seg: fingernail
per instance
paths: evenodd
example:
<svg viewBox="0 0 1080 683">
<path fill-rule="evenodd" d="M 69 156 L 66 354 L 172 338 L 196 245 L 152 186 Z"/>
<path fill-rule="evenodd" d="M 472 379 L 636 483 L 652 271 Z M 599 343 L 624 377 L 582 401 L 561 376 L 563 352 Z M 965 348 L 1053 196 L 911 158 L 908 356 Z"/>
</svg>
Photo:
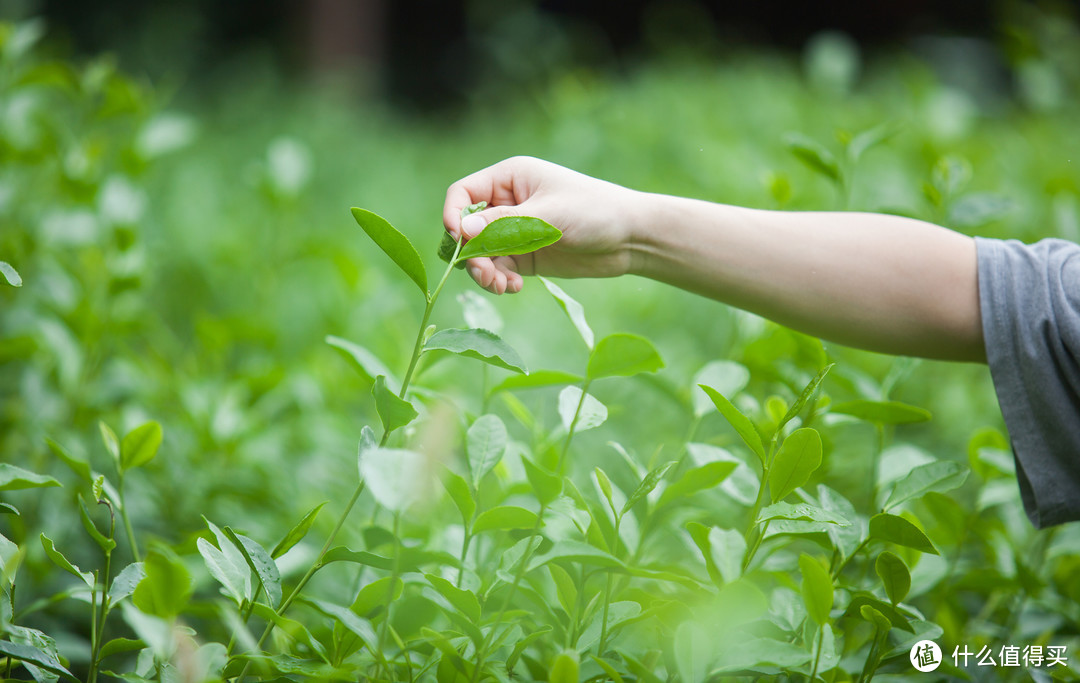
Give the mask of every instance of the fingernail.
<svg viewBox="0 0 1080 683">
<path fill-rule="evenodd" d="M 474 280 L 479 281 L 481 276 L 481 270 L 479 266 L 471 266 L 469 269 L 470 273 Z"/>
<path fill-rule="evenodd" d="M 481 232 L 487 223 L 486 219 L 482 216 L 478 214 L 471 214 L 462 219 L 461 223 L 461 227 L 465 234 L 470 237 L 474 237 Z"/>
</svg>

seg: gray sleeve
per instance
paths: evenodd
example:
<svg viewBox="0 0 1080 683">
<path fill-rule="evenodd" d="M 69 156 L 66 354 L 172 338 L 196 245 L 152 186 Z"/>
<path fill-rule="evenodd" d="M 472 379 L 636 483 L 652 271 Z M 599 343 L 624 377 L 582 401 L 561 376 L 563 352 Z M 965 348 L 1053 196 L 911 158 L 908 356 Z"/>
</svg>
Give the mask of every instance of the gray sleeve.
<svg viewBox="0 0 1080 683">
<path fill-rule="evenodd" d="M 980 305 L 987 358 L 999 403 L 1012 443 L 1016 461 L 1018 483 L 1026 513 L 1037 528 L 1080 519 L 1080 244 L 1050 238 L 1029 246 L 1015 240 L 1003 241 L 976 237 Z"/>
</svg>

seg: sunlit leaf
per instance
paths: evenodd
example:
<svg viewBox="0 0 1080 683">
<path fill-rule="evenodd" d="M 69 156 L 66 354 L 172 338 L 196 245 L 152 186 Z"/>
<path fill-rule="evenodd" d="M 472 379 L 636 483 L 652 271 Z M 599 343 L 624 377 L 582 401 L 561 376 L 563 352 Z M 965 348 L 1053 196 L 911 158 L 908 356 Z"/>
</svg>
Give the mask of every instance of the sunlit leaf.
<svg viewBox="0 0 1080 683">
<path fill-rule="evenodd" d="M 870 519 L 870 537 L 876 539 L 915 549 L 919 551 L 936 555 L 939 553 L 924 533 L 912 523 L 901 517 L 886 513 L 880 513 Z"/>
<path fill-rule="evenodd" d="M 562 234 L 559 230 L 539 218 L 520 216 L 507 216 L 492 221 L 477 235 L 468 241 L 459 253 L 459 261 L 479 257 L 492 257 L 502 255 L 517 255 L 526 254 L 552 244 L 559 240 Z"/>
<path fill-rule="evenodd" d="M 941 493 L 955 489 L 962 485 L 966 479 L 969 470 L 960 464 L 949 461 L 938 461 L 925 464 L 912 469 L 909 474 L 897 482 L 885 503 L 883 509 L 888 510 L 904 502 L 924 495 L 930 492 L 936 492 Z"/>
<path fill-rule="evenodd" d="M 61 552 L 56 549 L 52 540 L 42 532 L 40 538 L 43 547 L 50 560 L 59 567 L 79 578 L 90 588 L 94 588 L 94 578 L 92 574 L 88 572 L 83 572 L 66 558 Z"/>
<path fill-rule="evenodd" d="M 406 236 L 401 233 L 382 217 L 370 211 L 354 207 L 350 210 L 354 218 L 360 226 L 368 235 L 419 288 L 426 298 L 428 285 L 426 269 L 418 253 Z"/>
<path fill-rule="evenodd" d="M 583 306 L 569 295 L 560 287 L 544 277 L 538 277 L 540 281 L 556 301 L 568 317 L 589 349 L 594 349 L 594 334 L 585 318 Z"/>
<path fill-rule="evenodd" d="M 270 554 L 273 559 L 277 559 L 302 540 L 307 534 L 321 510 L 326 505 L 326 501 L 318 505 L 305 514 L 304 516 L 274 547 Z"/>
<path fill-rule="evenodd" d="M 0 491 L 4 491 L 33 488 L 56 487 L 61 486 L 60 482 L 50 476 L 37 474 L 7 463 L 0 463 Z"/>
<path fill-rule="evenodd" d="M 446 350 L 452 353 L 476 359 L 492 365 L 516 372 L 527 373 L 525 365 L 517 352 L 494 333 L 480 329 L 448 329 L 438 331 L 428 339 L 424 345 L 424 351 Z"/>
<path fill-rule="evenodd" d="M 652 343 L 642 336 L 620 333 L 610 335 L 600 340 L 593 349 L 588 362 L 587 375 L 590 380 L 614 376 L 630 376 L 641 373 L 654 372 L 664 367 L 664 363 Z"/>
<path fill-rule="evenodd" d="M 765 462 L 765 453 L 760 436 L 750 420 L 731 404 L 729 400 L 714 389 L 706 385 L 698 385 L 708 395 L 717 409 L 733 427 L 745 443 L 758 457 L 763 465 Z"/>
<path fill-rule="evenodd" d="M 880 424 L 903 424 L 923 422 L 931 419 L 931 414 L 924 409 L 895 401 L 884 401 L 854 400 L 831 405 L 829 409 L 831 413 L 848 415 L 869 422 Z"/>
<path fill-rule="evenodd" d="M 137 586 L 133 592 L 132 599 L 136 607 L 146 614 L 168 620 L 173 618 L 182 612 L 187 605 L 193 590 L 192 580 L 190 574 L 182 562 L 171 549 L 164 546 L 157 545 L 152 547 L 143 562 L 145 577 Z"/>
<path fill-rule="evenodd" d="M 137 467 L 144 465 L 154 458 L 162 442 L 163 435 L 161 425 L 155 421 L 151 421 L 136 428 L 127 434 L 123 439 L 120 445 L 120 457 L 121 469 L 125 471 Z"/>
<path fill-rule="evenodd" d="M 508 435 L 505 425 L 499 417 L 493 414 L 485 414 L 476 419 L 466 432 L 466 449 L 474 488 L 478 488 L 483 477 L 495 467 L 502 458 L 508 443 Z"/>
<path fill-rule="evenodd" d="M 875 570 L 882 583 L 889 598 L 894 605 L 902 601 L 909 591 L 911 586 L 911 576 L 906 564 L 896 555 L 885 550 L 880 554 L 875 562 Z"/>
<path fill-rule="evenodd" d="M 607 409 L 602 403 L 590 394 L 583 394 L 579 387 L 571 385 L 563 389 L 558 398 L 558 411 L 564 428 L 569 431 L 573 425 L 575 432 L 579 433 L 599 426 L 605 422 L 608 416 Z"/>
<path fill-rule="evenodd" d="M 376 379 L 372 389 L 372 393 L 375 399 L 376 408 L 385 431 L 391 432 L 408 424 L 417 417 L 418 413 L 409 401 L 399 397 L 387 387 L 385 377 L 380 375 Z"/>
<path fill-rule="evenodd" d="M 769 474 L 769 488 L 773 501 L 780 501 L 807 482 L 814 471 L 820 466 L 822 457 L 822 446 L 820 437 L 816 430 L 808 428 L 801 428 L 789 435 L 783 442 L 773 461 Z"/>
</svg>

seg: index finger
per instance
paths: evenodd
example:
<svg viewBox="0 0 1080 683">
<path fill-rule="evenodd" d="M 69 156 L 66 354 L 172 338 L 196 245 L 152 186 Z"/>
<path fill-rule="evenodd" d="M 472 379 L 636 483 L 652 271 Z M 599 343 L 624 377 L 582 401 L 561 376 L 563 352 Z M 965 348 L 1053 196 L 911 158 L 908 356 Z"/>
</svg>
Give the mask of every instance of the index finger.
<svg viewBox="0 0 1080 683">
<path fill-rule="evenodd" d="M 448 187 L 443 209 L 443 219 L 445 227 L 456 239 L 460 233 L 461 211 L 466 206 L 484 201 L 490 206 L 511 206 L 521 203 L 515 191 L 515 176 L 512 159 L 507 159 L 462 178 Z"/>
</svg>

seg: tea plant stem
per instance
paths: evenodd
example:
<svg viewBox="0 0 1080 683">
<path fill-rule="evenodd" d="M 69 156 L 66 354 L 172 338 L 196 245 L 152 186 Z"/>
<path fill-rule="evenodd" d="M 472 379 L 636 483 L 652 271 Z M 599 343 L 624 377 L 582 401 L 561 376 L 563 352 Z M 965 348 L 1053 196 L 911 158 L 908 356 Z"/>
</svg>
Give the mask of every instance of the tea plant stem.
<svg viewBox="0 0 1080 683">
<path fill-rule="evenodd" d="M 394 551 L 392 567 L 386 603 L 386 608 L 378 639 L 377 649 L 379 653 L 384 653 L 386 637 L 389 626 L 391 605 L 393 601 L 395 585 L 400 571 L 400 564 L 401 546 L 399 537 L 401 512 L 395 512 L 393 519 L 392 532 L 394 540 Z M 385 657 L 381 657 L 378 664 L 376 680 L 381 679 L 383 663 L 386 663 Z"/>
<path fill-rule="evenodd" d="M 134 532 L 130 520 L 127 507 L 124 496 L 124 480 L 122 471 L 119 478 L 119 484 L 117 489 L 119 500 L 121 517 L 124 524 L 133 557 L 136 562 L 141 562 L 142 560 L 136 541 Z"/>
<path fill-rule="evenodd" d="M 90 674 L 88 679 L 89 683 L 94 683 L 96 678 L 96 673 L 94 665 L 99 642 L 97 625 L 98 617 L 97 588 L 99 576 L 97 570 L 94 573 L 94 586 L 91 591 L 92 604 L 91 621 L 91 633 L 92 653 Z"/>
<path fill-rule="evenodd" d="M 583 385 L 581 394 L 568 430 L 567 436 L 560 454 L 556 472 L 561 475 L 564 473 L 564 466 L 566 457 L 579 420 L 580 414 L 584 404 L 591 381 L 587 379 Z"/>
<path fill-rule="evenodd" d="M 818 630 L 817 647 L 811 674 L 810 679 L 810 683 L 814 683 L 817 677 L 817 673 L 819 666 L 821 654 L 821 650 L 823 646 L 824 625 L 820 625 Z"/>
<path fill-rule="evenodd" d="M 768 455 L 762 467 L 762 476 L 757 497 L 752 508 L 745 537 L 749 548 L 742 564 L 742 571 L 746 570 L 761 544 L 769 523 L 766 521 L 764 528 L 757 532 L 757 520 L 768 494 L 768 485 L 770 470 L 777 444 L 777 436 L 775 433 L 771 440 Z"/>
<path fill-rule="evenodd" d="M 456 583 L 456 587 L 460 588 L 463 580 L 463 576 L 466 558 L 468 550 L 472 537 L 472 536 L 466 528 L 460 558 L 460 562 L 459 571 Z"/>
<path fill-rule="evenodd" d="M 868 537 L 867 539 L 863 540 L 849 556 L 843 559 L 832 573 L 831 576 L 834 581 L 837 579 L 842 570 L 861 550 L 867 546 L 870 540 Z"/>
</svg>

